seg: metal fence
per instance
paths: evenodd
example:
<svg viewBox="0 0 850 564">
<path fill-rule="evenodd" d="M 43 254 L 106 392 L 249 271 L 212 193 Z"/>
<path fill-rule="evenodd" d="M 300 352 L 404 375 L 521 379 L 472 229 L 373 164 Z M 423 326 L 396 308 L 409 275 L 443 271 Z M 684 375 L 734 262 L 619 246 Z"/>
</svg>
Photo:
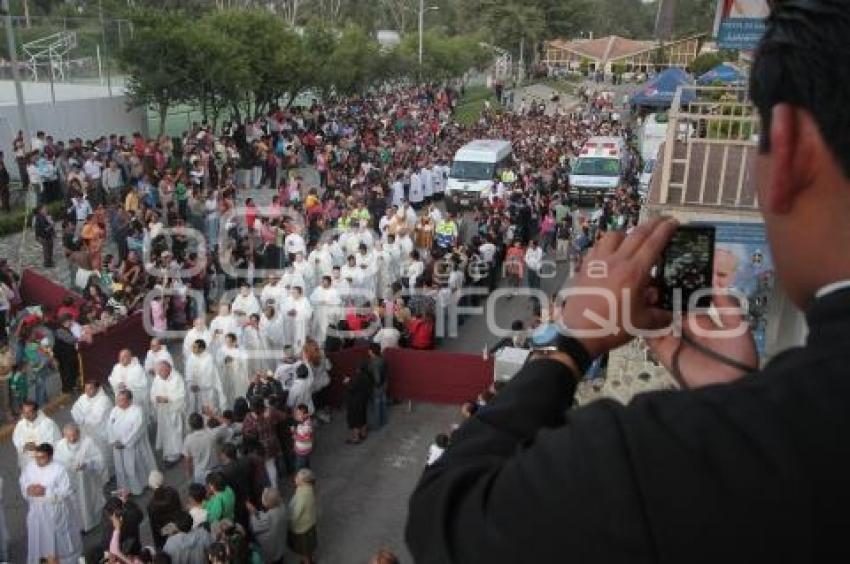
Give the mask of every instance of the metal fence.
<svg viewBox="0 0 850 564">
<path fill-rule="evenodd" d="M 741 87 L 714 87 L 684 86 L 679 88 L 669 114 L 667 138 L 663 151 L 661 175 L 657 204 L 690 205 L 751 209 L 757 207 L 757 196 L 750 177 L 751 164 L 757 150 L 760 122 L 745 89 Z M 685 104 L 682 99 L 692 100 Z"/>
</svg>

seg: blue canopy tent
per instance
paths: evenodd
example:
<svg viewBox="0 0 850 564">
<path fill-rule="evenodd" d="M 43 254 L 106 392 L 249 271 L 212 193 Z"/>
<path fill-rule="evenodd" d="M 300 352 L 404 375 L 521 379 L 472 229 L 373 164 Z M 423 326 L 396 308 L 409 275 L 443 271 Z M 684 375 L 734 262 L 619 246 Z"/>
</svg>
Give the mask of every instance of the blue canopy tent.
<svg viewBox="0 0 850 564">
<path fill-rule="evenodd" d="M 697 79 L 698 85 L 710 85 L 716 82 L 720 82 L 726 84 L 733 84 L 743 82 L 745 78 L 742 72 L 734 66 L 727 63 L 722 63 L 704 74 Z"/>
<path fill-rule="evenodd" d="M 629 102 L 632 107 L 637 106 L 659 108 L 667 108 L 671 106 L 678 87 L 682 85 L 693 85 L 693 81 L 684 70 L 677 68 L 671 68 L 662 72 L 646 83 L 631 97 Z M 682 103 L 691 103 L 697 98 L 694 91 L 688 88 L 682 92 Z"/>
</svg>

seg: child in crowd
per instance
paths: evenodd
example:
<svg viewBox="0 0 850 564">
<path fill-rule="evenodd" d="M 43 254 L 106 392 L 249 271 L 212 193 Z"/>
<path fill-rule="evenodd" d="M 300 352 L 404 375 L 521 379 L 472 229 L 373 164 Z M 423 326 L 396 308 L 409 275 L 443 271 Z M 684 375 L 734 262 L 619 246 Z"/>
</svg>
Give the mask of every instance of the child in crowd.
<svg viewBox="0 0 850 564">
<path fill-rule="evenodd" d="M 294 449 L 295 459 L 295 472 L 304 468 L 310 468 L 310 458 L 313 448 L 313 425 L 307 404 L 300 403 L 296 408 L 294 414 L 296 424 L 293 430 Z"/>
<path fill-rule="evenodd" d="M 191 515 L 193 522 L 192 529 L 207 523 L 207 512 L 203 505 L 207 497 L 207 489 L 204 485 L 196 483 L 191 483 L 188 490 L 187 507 L 187 512 Z"/>
</svg>

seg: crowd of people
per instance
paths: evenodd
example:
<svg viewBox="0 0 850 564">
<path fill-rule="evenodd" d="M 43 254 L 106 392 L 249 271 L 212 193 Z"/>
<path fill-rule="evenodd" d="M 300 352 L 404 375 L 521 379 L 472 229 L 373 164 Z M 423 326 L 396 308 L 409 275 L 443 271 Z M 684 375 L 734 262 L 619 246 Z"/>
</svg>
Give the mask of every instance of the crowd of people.
<svg viewBox="0 0 850 564">
<path fill-rule="evenodd" d="M 505 275 L 511 283 L 540 288 L 545 256 L 574 265 L 602 231 L 634 227 L 641 203 L 627 183 L 588 214 L 570 197 L 569 162 L 590 135 L 627 133 L 593 112 L 518 115 L 485 111 L 477 125 L 461 126 L 451 120 L 458 91 L 422 86 L 295 111 L 278 110 L 245 123 L 224 125 L 220 130 L 198 123 L 180 139 L 109 136 L 92 142 L 57 142 L 40 132 L 18 160 L 22 179 L 35 187 L 41 204 L 63 199 L 64 217 L 53 219 L 42 204 L 34 225 L 47 265 L 53 264 L 52 240 L 61 232 L 63 253 L 73 268 L 72 282 L 84 291 L 85 304 L 66 303 L 55 312 L 56 330 L 24 318 L 8 336 L 9 372 L 35 384 L 35 394 L 12 388 L 10 414 L 21 415 L 13 438 L 20 458 L 22 493 L 29 503 L 29 558 L 62 558 L 81 552 L 79 532 L 101 525 L 104 534 L 92 561 L 107 551 L 118 562 L 217 562 L 282 561 L 281 537 L 308 563 L 318 545 L 311 459 L 317 424 L 328 420 L 329 352 L 356 345 L 368 346 L 368 361 L 345 378 L 348 443 L 359 444 L 387 420 L 388 375 L 382 352 L 400 346 L 426 350 L 438 345 L 437 322 L 470 285 L 492 291 Z M 144 360 L 122 350 L 110 375 L 90 375 L 72 410 L 74 422 L 61 431 L 39 408 L 47 401 L 45 375 L 56 366 L 66 392 L 74 391 L 79 378 L 73 347 L 142 306 L 152 334 L 184 330 L 183 346 L 171 350 L 156 336 Z M 480 137 L 511 140 L 514 160 L 500 171 L 492 194 L 461 214 L 446 213 L 442 201 L 454 151 Z M 143 513 L 133 499 L 149 487 L 154 493 L 147 510 L 155 546 L 143 550 L 139 528 Z M 158 470 L 182 463 L 191 486 L 183 500 Z M 17 280 L 0 277 L 0 286 L 14 302 Z M 291 502 L 283 503 L 286 475 L 295 480 Z M 103 497 L 104 486 L 114 477 L 117 495 Z M 271 191 L 270 204 L 256 204 L 264 191 Z M 438 438 L 432 459 L 449 439 Z M 314 167 L 318 182 L 303 172 Z"/>
</svg>

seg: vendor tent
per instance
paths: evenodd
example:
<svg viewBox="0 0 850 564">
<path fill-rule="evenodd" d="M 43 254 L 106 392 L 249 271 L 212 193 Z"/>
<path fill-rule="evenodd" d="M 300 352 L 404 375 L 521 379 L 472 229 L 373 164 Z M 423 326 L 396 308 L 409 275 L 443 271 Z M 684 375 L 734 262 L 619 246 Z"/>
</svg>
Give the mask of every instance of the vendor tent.
<svg viewBox="0 0 850 564">
<path fill-rule="evenodd" d="M 638 106 L 658 108 L 665 108 L 670 107 L 677 90 L 682 85 L 693 85 L 693 81 L 686 72 L 678 68 L 671 68 L 662 72 L 647 82 L 631 97 L 629 102 L 631 106 Z M 685 89 L 682 95 L 682 103 L 689 103 L 695 100 L 696 96 L 692 89 Z"/>
<path fill-rule="evenodd" d="M 699 77 L 696 82 L 700 85 L 709 85 L 718 82 L 726 84 L 733 84 L 743 82 L 745 79 L 744 74 L 736 67 L 728 63 L 722 63 Z"/>
</svg>

